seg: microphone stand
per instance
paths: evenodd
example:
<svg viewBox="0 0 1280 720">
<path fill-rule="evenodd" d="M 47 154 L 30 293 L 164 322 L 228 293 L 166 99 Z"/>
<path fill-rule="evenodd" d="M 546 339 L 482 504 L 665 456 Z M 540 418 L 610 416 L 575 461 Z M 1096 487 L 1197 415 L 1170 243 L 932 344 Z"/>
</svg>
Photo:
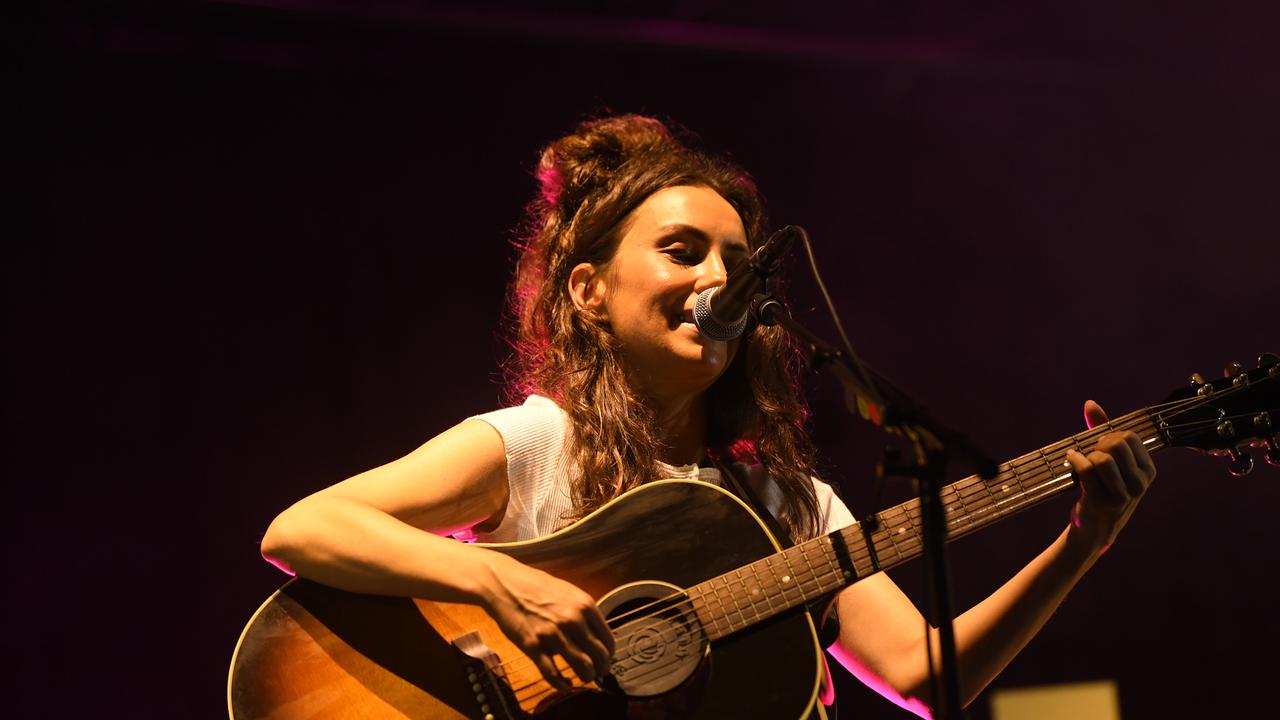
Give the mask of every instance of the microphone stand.
<svg viewBox="0 0 1280 720">
<path fill-rule="evenodd" d="M 939 630 L 941 688 L 934 687 L 935 717 L 956 720 L 964 717 L 960 692 L 946 550 L 946 512 L 940 497 L 948 461 L 955 460 L 975 469 L 981 477 L 991 479 L 999 469 L 993 460 L 960 433 L 944 425 L 884 377 L 860 361 L 829 345 L 794 320 L 778 298 L 762 293 L 754 296 L 749 312 L 760 325 L 781 327 L 803 343 L 812 367 L 828 366 L 843 386 L 847 406 L 851 412 L 908 439 L 914 447 L 915 461 L 904 463 L 888 451 L 878 471 L 883 475 L 915 478 L 919 495 L 929 604 Z"/>
</svg>

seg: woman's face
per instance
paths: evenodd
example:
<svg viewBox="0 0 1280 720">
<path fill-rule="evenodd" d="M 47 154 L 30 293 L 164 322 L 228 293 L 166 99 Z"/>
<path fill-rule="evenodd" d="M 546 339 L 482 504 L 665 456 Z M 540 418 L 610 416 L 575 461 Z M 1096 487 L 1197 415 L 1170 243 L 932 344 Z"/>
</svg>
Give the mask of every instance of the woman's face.
<svg viewBox="0 0 1280 720">
<path fill-rule="evenodd" d="M 739 343 L 706 339 L 693 324 L 693 308 L 698 293 L 724 283 L 727 271 L 748 258 L 750 252 L 741 218 L 735 209 L 715 191 L 702 186 L 677 186 L 658 191 L 645 200 L 629 217 L 615 255 L 598 273 L 603 313 L 619 341 L 634 378 L 657 397 L 685 393 L 699 393 L 709 387 L 728 365 Z"/>
</svg>

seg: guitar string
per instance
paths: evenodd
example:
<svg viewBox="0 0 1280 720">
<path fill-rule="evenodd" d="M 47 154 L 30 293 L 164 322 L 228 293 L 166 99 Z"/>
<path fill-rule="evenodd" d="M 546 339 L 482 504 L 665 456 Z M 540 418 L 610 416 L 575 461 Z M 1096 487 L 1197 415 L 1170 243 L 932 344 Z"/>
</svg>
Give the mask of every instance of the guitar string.
<svg viewBox="0 0 1280 720">
<path fill-rule="evenodd" d="M 1078 448 L 1081 444 L 1103 434 L 1117 430 L 1130 430 L 1145 424 L 1150 420 L 1150 413 L 1179 405 L 1202 404 L 1206 399 L 1194 396 L 1170 401 L 1134 412 L 1090 429 L 1082 433 L 1052 444 L 1032 453 L 1025 454 L 1005 463 L 1020 484 L 1024 484 L 1017 470 L 1029 466 L 1038 468 L 1048 460 L 1044 456 L 1046 452 L 1054 454 L 1061 452 L 1065 459 L 1065 449 Z M 944 491 L 951 489 L 955 495 L 960 491 L 977 487 L 988 489 L 980 478 L 972 476 L 947 486 Z M 614 622 L 629 615 L 637 615 L 650 609 L 655 605 L 668 602 L 682 593 L 673 594 L 609 619 Z M 1189 423 L 1167 425 L 1168 430 L 1215 424 L 1216 419 Z M 880 513 L 898 510 L 900 515 L 918 507 L 918 503 L 909 502 Z M 1239 385 L 1218 392 L 1219 397 L 1236 391 Z M 976 511 L 966 513 L 967 518 L 983 512 L 980 506 Z M 999 499 L 995 504 L 1005 501 Z"/>
<path fill-rule="evenodd" d="M 1149 415 L 1158 405 L 1112 421 L 1023 457 L 1030 459 L 1020 465 L 1036 465 L 1036 472 L 1029 479 L 1037 484 L 1026 491 L 1027 481 L 1016 470 L 1019 463 L 1015 460 L 1006 464 L 1014 474 L 1013 481 L 1024 491 L 1001 499 L 991 495 L 991 486 L 977 477 L 972 477 L 949 486 L 953 501 L 957 499 L 966 510 L 965 514 L 949 523 L 949 531 L 978 529 L 982 524 L 980 515 L 991 511 L 1004 516 L 1056 495 L 1076 483 L 1070 473 L 1057 469 L 1057 460 L 1065 458 L 1065 451 L 1070 448 L 1085 449 L 1084 443 L 1099 435 L 1119 429 L 1133 429 L 1148 425 L 1144 430 L 1150 432 L 1156 429 Z M 907 503 L 897 508 L 893 517 L 906 517 L 916 531 L 918 503 Z M 987 492 L 981 506 L 969 511 L 962 492 L 976 488 Z M 1165 425 L 1166 429 L 1197 427 L 1203 428 L 1216 424 L 1221 418 Z M 1204 398 L 1193 397 L 1167 402 L 1166 406 L 1202 404 Z M 1157 433 L 1143 442 L 1154 450 L 1165 447 Z M 907 554 L 920 550 L 921 540 L 917 531 L 909 539 L 913 545 L 907 548 Z M 888 538 L 900 557 L 904 554 L 891 533 Z M 860 551 L 856 560 L 868 560 L 868 554 Z M 808 552 L 800 555 L 809 564 Z M 757 609 L 757 602 L 753 600 L 751 604 L 753 611 Z M 1232 417 L 1246 417 L 1253 413 L 1244 413 Z M 1040 455 L 1039 462 L 1032 456 Z M 755 571 L 754 563 L 749 566 Z M 1235 386 L 1232 391 L 1242 388 Z"/>
<path fill-rule="evenodd" d="M 540 677 L 527 684 L 513 689 L 523 705 L 534 699 L 541 700 L 541 696 L 549 696 L 555 693 L 556 689 Z M 667 671 L 676 660 L 665 660 L 657 663 L 652 663 L 639 673 L 632 673 L 628 678 L 651 676 L 655 674 Z M 834 571 L 823 572 L 822 579 L 824 583 L 832 579 L 838 574 Z M 536 688 L 533 693 L 521 696 L 520 693 L 531 688 Z M 729 632 L 733 632 L 733 621 L 727 618 L 729 626 Z M 663 641 L 669 641 L 666 633 L 662 633 Z M 753 601 L 750 604 L 754 612 L 757 604 Z M 563 670 L 569 669 L 567 663 L 563 663 Z M 734 592 L 735 599 L 743 597 Z M 1063 485 L 1070 485 L 1069 481 Z M 734 603 L 740 606 L 742 603 Z M 863 558 L 867 557 L 864 553 Z"/>
<path fill-rule="evenodd" d="M 1125 430 L 1142 425 L 1150 418 L 1143 417 L 1147 412 L 1162 408 L 1160 404 L 1104 424 L 1080 434 L 1045 447 L 1038 452 L 1042 454 L 1046 451 L 1055 452 L 1068 445 L 1075 447 L 1079 445 L 1079 440 L 1089 441 L 1094 437 L 1119 429 Z M 615 622 L 630 615 L 638 615 L 649 610 L 656 605 L 668 602 L 682 593 L 673 593 L 670 595 L 611 618 L 609 622 Z M 1043 462 L 1033 457 L 1036 453 L 1029 453 L 1006 463 L 1012 469 L 1032 465 L 1039 466 Z M 1185 398 L 1161 404 L 1172 407 L 1180 403 L 1189 404 L 1202 400 L 1198 398 Z M 946 487 L 951 488 L 962 483 L 975 480 L 975 477 L 971 476 Z M 966 489 L 980 484 L 980 481 L 967 483 Z M 1126 426 L 1117 428 L 1115 424 L 1126 420 Z M 903 506 L 898 506 L 881 512 L 890 512 Z"/>
<path fill-rule="evenodd" d="M 555 694 L 558 690 L 539 677 L 531 682 L 512 689 L 522 705 L 531 702 L 540 702 L 545 697 L 549 697 Z M 652 663 L 642 671 L 628 676 L 629 679 L 639 676 L 641 678 L 666 671 L 676 662 L 671 660 L 665 660 L 658 663 Z M 823 583 L 837 575 L 835 571 L 823 572 Z M 557 662 L 557 666 L 563 665 L 562 672 L 571 670 L 566 662 Z M 916 545 L 920 545 L 918 537 L 913 536 L 910 540 Z M 1034 504 L 1038 499 L 1032 498 L 1026 505 Z M 529 689 L 535 689 L 533 693 L 520 694 Z M 1048 495 L 1057 494 L 1055 490 L 1044 493 Z M 1070 486 L 1072 482 L 1064 482 L 1062 487 Z M 665 632 L 661 634 L 664 641 L 668 640 Z M 732 632 L 732 620 L 729 621 L 730 632 Z M 735 598 L 742 597 L 734 593 Z M 753 609 L 756 602 L 752 601 Z M 868 556 L 863 554 L 864 560 Z"/>
<path fill-rule="evenodd" d="M 1174 407 L 1180 404 L 1188 405 L 1201 404 L 1208 399 L 1194 396 L 1166 402 L 1100 425 L 1085 432 L 1041 449 L 1035 453 L 1030 453 L 1007 463 L 1011 470 L 1018 465 L 1018 461 L 1036 454 L 1042 455 L 1041 460 L 1029 459 L 1019 464 L 1024 465 L 1038 465 L 1048 460 L 1044 456 L 1046 451 L 1055 455 L 1060 452 L 1065 458 L 1065 449 L 1072 447 L 1079 447 L 1082 443 L 1102 434 L 1120 429 L 1130 429 L 1151 422 L 1150 413 L 1166 407 Z M 1055 495 L 1074 484 L 1068 473 L 1066 478 L 1056 482 L 1050 481 L 1047 485 L 1002 499 L 986 501 L 981 507 L 949 522 L 948 530 L 960 529 L 962 525 L 967 524 L 972 527 L 977 525 L 973 518 L 981 513 L 994 511 L 1003 514 L 1015 512 L 1041 500 Z M 668 612 L 682 605 L 694 606 L 694 598 L 689 598 L 678 603 L 667 604 L 673 599 L 686 593 L 674 593 L 664 598 L 610 619 L 610 624 L 627 615 L 636 615 L 657 604 L 667 605 L 663 610 Z M 837 575 L 836 571 L 824 571 L 821 578 L 813 571 L 808 551 L 808 547 L 797 553 L 804 560 L 820 589 L 831 576 Z M 746 617 L 742 610 L 742 598 L 746 597 L 750 604 L 752 612 L 760 619 L 758 601 L 731 591 L 731 596 L 740 615 L 745 621 Z M 904 517 L 913 522 L 918 516 L 911 512 L 919 507 L 910 507 L 910 502 L 889 510 L 898 510 L 894 517 Z M 964 488 L 957 487 L 967 480 L 974 481 L 971 477 L 948 486 L 948 489 L 954 489 L 953 496 L 959 496 L 959 491 L 982 485 L 981 481 L 971 482 Z M 536 682 L 513 689 L 516 693 L 541 684 L 546 686 L 544 690 L 529 697 L 556 691 L 547 682 Z M 1165 426 L 1169 428 L 1207 426 L 1217 423 L 1216 419 Z M 1043 468 L 1037 467 L 1036 475 L 1030 479 L 1038 481 L 1043 479 L 1040 475 L 1054 476 L 1054 467 L 1046 464 Z M 615 629 L 620 631 L 649 617 L 648 616 L 630 620 Z M 857 553 L 856 561 L 869 561 L 869 552 L 864 550 Z M 1223 396 L 1240 389 L 1240 385 L 1220 391 L 1219 396 Z M 919 535 L 913 533 L 912 537 L 907 539 L 917 547 L 920 543 Z M 653 663 L 646 674 L 666 668 Z M 521 657 L 501 665 L 513 667 L 520 663 Z M 1025 487 L 1025 482 L 1015 470 L 1015 482 Z M 734 632 L 733 621 L 724 613 L 730 632 Z M 622 640 L 627 639 L 635 633 L 625 634 L 620 632 L 615 638 Z M 758 573 L 755 562 L 745 566 L 751 568 L 751 572 Z M 895 549 L 901 557 L 902 553 L 894 540 Z M 524 657 L 525 664 L 532 665 L 532 661 Z M 803 596 L 805 591 L 801 588 L 801 602 L 805 599 Z M 1160 440 L 1158 435 L 1147 442 Z M 916 548 L 910 547 L 908 553 L 913 552 Z M 726 588 L 730 588 L 730 583 L 726 582 Z M 719 591 L 714 592 L 719 599 Z M 1001 509 L 1000 504 L 1008 505 Z M 1164 446 L 1158 446 L 1152 449 L 1158 449 Z M 743 590 L 747 587 L 744 581 Z M 915 530 L 915 522 L 911 523 Z M 766 598 L 772 607 L 772 602 Z M 663 640 L 667 640 L 664 633 Z M 785 591 L 783 595 L 785 601 Z M 696 606 L 694 610 L 696 616 Z"/>
<path fill-rule="evenodd" d="M 1043 498 L 1052 496 L 1073 484 L 1070 480 L 1050 485 L 1035 493 L 1027 493 L 1025 499 L 1017 505 L 1004 510 L 1004 512 L 1013 512 L 1035 503 Z M 820 590 L 814 595 L 821 595 L 826 584 L 835 579 L 839 574 L 836 570 L 824 571 L 821 578 L 814 576 Z M 651 666 L 650 673 L 665 670 L 670 663 L 662 663 Z M 747 598 L 751 610 L 758 616 L 759 602 Z M 807 547 L 805 552 L 801 555 L 808 565 L 811 558 Z M 910 539 L 915 546 L 920 546 L 920 540 L 918 536 L 914 536 Z M 859 559 L 864 561 L 868 559 L 868 553 L 859 553 Z M 957 529 L 961 523 L 953 521 L 951 529 Z M 734 592 L 735 599 L 741 600 L 744 596 Z M 734 630 L 732 620 L 729 620 L 730 631 Z M 917 548 L 908 548 L 908 552 Z"/>
<path fill-rule="evenodd" d="M 1010 507 L 1002 508 L 996 508 L 996 512 L 1012 512 L 1034 502 L 1038 502 L 1040 498 L 1055 495 L 1061 490 L 1074 484 L 1069 480 L 1055 484 L 1051 483 L 1048 488 L 1037 488 L 1038 492 L 1034 492 L 1023 493 L 1021 497 L 1026 499 L 1021 502 L 1016 503 Z M 1091 434 L 1095 435 L 1110 431 L 1118 427 L 1122 427 L 1119 420 L 1101 425 L 1097 428 L 1097 431 Z M 1135 413 L 1125 425 L 1133 425 L 1142 424 L 1147 418 L 1141 417 L 1141 413 Z M 975 524 L 967 517 L 955 519 L 949 524 L 953 527 L 948 529 L 954 529 L 958 528 L 967 521 L 971 525 Z M 867 553 L 860 551 L 858 559 L 865 561 L 868 557 Z M 801 555 L 808 564 L 809 558 L 807 552 L 802 551 Z M 752 599 L 751 604 L 753 612 L 757 610 L 757 602 Z M 739 613 L 745 620 L 745 615 L 741 610 L 741 603 L 734 603 L 739 606 Z M 914 536 L 910 539 L 918 546 L 918 536 Z M 824 572 L 824 578 L 834 575 L 836 573 L 830 572 Z M 618 629 L 620 630 L 633 623 L 634 621 L 621 625 Z M 989 507 L 985 507 L 975 512 L 980 512 L 992 509 Z M 1052 475 L 1053 468 L 1047 467 L 1043 469 L 1050 471 L 1049 474 Z M 733 623 L 726 617 L 731 631 Z M 996 502 L 1002 502 L 1007 505 L 1009 504 L 1008 499 Z M 547 687 L 546 692 L 554 691 L 554 688 Z M 730 593 L 737 599 L 741 597 L 735 593 Z M 628 635 L 619 635 L 624 640 Z M 655 671 L 665 668 L 659 667 L 652 670 Z M 632 610 L 630 614 L 635 614 L 638 612 Z M 910 515 L 910 511 L 901 514 Z M 690 598 L 687 603 L 692 603 L 692 598 Z M 898 555 L 903 554 L 899 548 Z M 1086 437 L 1080 437 L 1080 439 L 1090 439 Z M 1036 474 L 1043 474 L 1042 470 Z M 610 619 L 616 621 L 617 617 Z M 1072 443 L 1073 446 L 1080 443 Z M 908 552 L 915 549 L 912 547 Z M 820 586 L 825 583 L 819 582 Z M 728 582 L 725 587 L 729 587 Z M 1067 443 L 1058 443 L 1061 445 Z M 753 571 L 756 569 L 753 566 Z M 678 595 L 673 594 L 673 597 Z M 756 612 L 757 616 L 760 613 Z M 666 640 L 665 635 L 663 640 Z M 815 580 L 817 578 L 815 573 Z M 681 604 L 686 604 L 682 602 Z"/>
<path fill-rule="evenodd" d="M 543 696 L 548 696 L 557 692 L 555 688 L 551 685 L 539 679 L 531 683 L 514 689 L 518 695 L 528 689 L 535 688 L 533 693 L 526 693 L 521 698 L 521 702 L 525 703 L 533 701 L 540 701 Z M 673 661 L 664 661 L 646 667 L 645 675 L 651 675 L 662 671 L 666 671 L 673 663 Z M 837 574 L 836 571 L 825 571 L 820 579 L 816 573 L 814 578 L 821 584 L 832 578 Z M 562 670 L 570 670 L 566 662 L 557 662 L 557 666 L 563 665 Z M 751 601 L 750 604 L 754 611 L 759 602 Z M 803 553 L 807 562 L 808 560 L 808 552 Z M 1072 483 L 1062 483 L 1065 487 Z M 662 639 L 667 639 L 665 633 Z"/>
<path fill-rule="evenodd" d="M 1072 481 L 1063 481 L 1051 486 L 1038 495 L 1030 497 L 1021 505 L 1026 506 L 1033 504 L 1043 497 L 1049 497 L 1072 485 Z M 555 689 L 543 681 L 536 680 L 532 683 L 521 687 L 516 691 L 527 689 L 532 687 L 541 686 L 535 693 L 525 696 L 525 700 L 543 695 L 554 693 Z M 651 675 L 658 672 L 667 670 L 673 662 L 661 662 L 650 665 L 641 675 Z M 914 544 L 919 545 L 919 537 L 910 538 Z M 822 574 L 826 577 L 835 576 L 833 571 Z M 751 605 L 754 610 L 757 604 L 752 600 Z M 664 633 L 663 640 L 667 639 Z M 732 620 L 729 625 L 732 627 Z"/>
<path fill-rule="evenodd" d="M 1102 424 L 1079 434 L 1044 447 L 1032 453 L 1025 454 L 1005 463 L 1009 471 L 1015 475 L 1015 483 L 1026 485 L 1017 469 L 1033 466 L 1038 470 L 1049 461 L 1044 453 L 1062 454 L 1065 459 L 1065 449 L 1076 448 L 1100 435 L 1117 430 L 1130 430 L 1150 422 L 1150 413 L 1181 405 L 1203 404 L 1207 399 L 1193 396 L 1158 404 Z M 990 490 L 979 477 L 971 476 L 945 487 L 943 491 L 950 490 L 957 495 L 960 491 L 977 488 Z M 614 617 L 609 621 L 616 621 L 629 615 L 637 615 L 648 610 L 657 604 L 668 602 L 681 593 L 673 594 Z M 1166 429 L 1178 429 L 1216 424 L 1218 419 L 1166 425 Z M 898 511 L 899 515 L 906 514 L 913 510 L 918 510 L 918 503 L 908 502 L 880 513 Z M 1237 386 L 1218 391 L 1217 398 L 1243 388 Z M 965 514 L 967 518 L 982 513 L 983 506 L 974 511 Z M 1006 500 L 995 500 L 986 504 L 1002 504 Z M 1243 417 L 1250 413 L 1234 416 Z"/>
<path fill-rule="evenodd" d="M 549 684 L 539 678 L 534 680 L 532 683 L 512 689 L 518 694 L 530 688 L 539 688 L 531 695 L 525 695 L 520 701 L 525 702 L 531 699 L 555 691 Z M 667 670 L 673 661 L 650 664 L 641 675 L 650 675 L 654 673 Z M 815 580 L 820 588 L 835 577 L 837 573 L 833 571 L 827 571 L 822 574 L 821 578 L 815 573 Z M 1062 487 L 1050 487 L 1047 491 L 1043 491 L 1038 495 L 1048 496 L 1057 494 L 1058 490 L 1066 488 L 1072 484 L 1069 480 L 1058 484 Z M 744 597 L 738 593 L 734 592 L 730 594 L 740 602 L 735 602 L 741 616 L 746 620 L 746 615 L 741 609 L 743 603 L 739 601 Z M 748 598 L 751 611 L 756 615 L 758 620 L 761 617 L 759 611 L 758 602 Z M 807 564 L 812 568 L 807 550 L 812 548 L 804 548 L 801 554 Z M 1038 502 L 1039 496 L 1031 496 L 1022 505 Z M 664 641 L 670 642 L 670 638 L 667 637 L 666 633 L 662 633 L 662 637 Z M 630 636 L 624 634 L 619 636 L 619 640 L 623 641 Z M 732 620 L 728 620 L 730 632 L 734 630 Z M 860 553 L 862 561 L 868 558 L 866 553 Z M 919 537 L 914 537 L 910 539 L 918 545 Z M 953 522 L 951 525 L 958 527 L 959 522 Z M 1009 512 L 1019 508 L 1010 508 L 1005 511 Z M 565 669 L 567 669 L 567 663 L 565 663 Z M 514 664 L 514 661 L 507 664 Z M 802 589 L 802 599 L 804 592 Z M 692 602 L 692 598 L 687 602 Z M 633 674 L 628 677 L 636 676 Z M 528 664 L 532 664 L 531 660 Z"/>
<path fill-rule="evenodd" d="M 1043 499 L 1054 496 L 1074 484 L 1073 480 L 1065 478 L 1056 482 L 1051 481 L 1045 486 L 1038 487 L 1032 492 L 1026 492 L 1008 499 L 994 501 L 991 505 L 1009 504 L 1009 500 L 1020 500 L 1014 504 L 1004 508 L 995 507 L 995 512 L 1005 514 L 1012 513 L 1039 502 Z M 558 691 L 548 683 L 539 679 L 515 689 L 516 693 L 532 688 L 537 688 L 533 693 L 524 695 L 521 702 L 525 703 L 534 700 L 540 703 L 544 696 L 552 696 Z M 1182 428 L 1199 426 L 1203 428 L 1215 424 L 1218 419 L 1166 426 L 1170 428 Z M 966 513 L 966 517 L 958 518 L 956 522 L 951 524 L 958 526 L 963 522 L 968 521 L 971 526 L 977 525 L 971 518 L 980 512 L 992 510 L 989 506 L 970 513 Z M 669 662 L 655 664 L 642 674 L 646 675 L 665 670 L 670 666 Z M 908 554 L 918 550 L 921 543 L 918 535 L 914 534 L 909 539 L 915 547 L 908 548 Z M 888 535 L 888 539 L 899 556 L 903 555 L 902 550 L 898 548 L 896 538 L 892 535 Z M 1116 428 L 1116 422 L 1100 427 L 1103 432 Z M 805 560 L 806 564 L 810 564 L 808 555 L 807 551 L 801 555 Z M 824 571 L 823 578 L 834 575 L 837 573 Z M 1155 445 L 1150 449 L 1157 450 L 1167 446 L 1161 445 Z M 1022 479 L 1015 474 L 1015 482 L 1023 484 Z M 1159 441 L 1159 436 L 1147 440 L 1148 444 L 1153 441 Z M 859 559 L 866 560 L 868 556 L 862 552 Z M 726 616 L 726 621 L 728 621 L 732 633 L 732 621 Z M 752 600 L 751 605 L 754 612 L 757 603 Z M 563 670 L 571 670 L 566 663 L 560 663 L 564 665 Z M 909 515 L 908 511 L 900 511 L 899 515 Z M 1232 417 L 1247 417 L 1248 414 L 1240 414 Z M 970 483 L 970 488 L 980 485 L 978 483 Z M 770 601 L 770 612 L 765 615 L 772 615 L 772 604 Z M 745 614 L 739 608 L 739 614 L 745 618 Z M 962 503 L 964 502 L 963 497 L 956 493 Z M 815 573 L 815 581 L 822 582 Z M 959 482 L 947 487 L 959 486 Z M 969 488 L 961 488 L 957 487 L 957 491 Z M 1013 463 L 1008 463 L 1012 470 Z M 1045 467 L 1051 471 L 1052 467 Z M 826 558 L 830 561 L 829 554 Z M 662 639 L 666 640 L 665 634 Z M 1038 480 L 1042 478 L 1032 478 Z"/>
<path fill-rule="evenodd" d="M 1004 511 L 1009 512 L 1019 509 L 1023 506 L 1038 502 L 1040 498 L 1055 495 L 1061 490 L 1065 489 L 1073 484 L 1071 480 L 1066 480 L 1055 483 L 1051 483 L 1047 489 L 1043 489 L 1038 493 L 1034 494 L 1028 493 L 1027 500 L 1012 508 L 1008 508 Z M 553 692 L 555 690 L 547 684 L 543 683 L 543 687 L 532 695 L 527 695 L 526 699 Z M 670 663 L 666 662 L 652 665 L 645 674 L 666 670 Z M 751 601 L 751 607 L 753 612 L 759 609 L 757 601 Z M 835 574 L 834 572 L 823 572 L 824 578 L 829 577 Z M 808 565 L 810 559 L 807 552 L 803 556 Z M 532 685 L 522 686 L 521 690 L 531 687 L 539 684 L 536 682 Z M 919 537 L 910 538 L 914 543 L 918 545 Z M 745 620 L 745 614 L 741 613 Z M 958 525 L 958 523 L 953 523 L 953 525 Z M 866 559 L 865 554 L 862 559 Z M 732 624 L 730 621 L 730 626 L 732 629 Z M 664 640 L 668 639 L 664 635 Z M 757 616 L 760 614 L 756 612 Z"/>
<path fill-rule="evenodd" d="M 1057 486 L 1052 486 L 1038 495 L 1029 497 L 1023 505 L 1028 505 L 1033 504 L 1039 500 L 1041 496 L 1048 497 L 1056 494 L 1060 489 L 1064 489 L 1073 483 L 1069 481 L 1065 481 L 1057 484 Z M 527 699 L 549 694 L 555 692 L 554 688 L 539 680 L 535 680 L 532 684 L 520 687 L 521 690 L 533 687 L 540 687 L 534 694 L 525 696 Z M 650 664 L 640 675 L 650 675 L 667 670 L 675 661 L 673 660 Z M 834 571 L 827 571 L 822 574 L 820 581 L 821 585 L 834 578 L 838 573 Z M 748 604 L 759 619 L 758 606 L 758 601 L 750 600 Z M 914 537 L 910 539 L 918 545 L 919 537 Z M 734 598 L 743 598 L 740 594 L 734 593 Z M 807 552 L 803 556 L 807 562 L 809 559 Z M 732 631 L 733 622 L 729 619 L 730 629 Z M 668 640 L 664 632 L 663 639 Z M 636 677 L 635 673 L 627 677 Z M 1010 511 L 1022 508 L 1011 508 Z M 867 555 L 863 554 L 863 559 L 866 559 Z M 816 575 L 814 579 L 818 579 Z"/>
<path fill-rule="evenodd" d="M 1067 478 L 1056 482 L 1052 482 L 1046 487 L 1039 488 L 1037 492 L 1025 494 L 1026 500 L 1013 507 L 1004 509 L 1004 512 L 1011 512 L 1036 502 L 1043 498 L 1055 495 L 1062 490 L 1071 486 L 1073 482 Z M 664 671 L 669 663 L 663 663 L 651 668 L 651 672 Z M 914 535 L 911 539 L 915 545 L 919 546 L 919 537 Z M 758 602 L 752 601 L 751 606 L 754 611 L 758 609 Z M 807 564 L 809 563 L 808 552 L 803 555 Z M 830 576 L 835 573 L 824 573 L 824 576 Z M 544 690 L 544 694 L 553 690 Z M 952 523 L 957 526 L 960 523 Z"/>
</svg>

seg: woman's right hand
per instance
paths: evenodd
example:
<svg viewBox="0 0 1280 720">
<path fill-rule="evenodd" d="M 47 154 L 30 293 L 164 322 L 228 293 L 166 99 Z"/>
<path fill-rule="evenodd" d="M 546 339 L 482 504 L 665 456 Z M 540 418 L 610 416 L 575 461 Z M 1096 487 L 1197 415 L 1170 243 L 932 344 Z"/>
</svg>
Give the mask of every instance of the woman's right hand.
<svg viewBox="0 0 1280 720">
<path fill-rule="evenodd" d="M 488 559 L 492 580 L 482 594 L 486 610 L 510 639 L 533 661 L 545 679 L 558 689 L 568 689 L 571 685 L 556 666 L 555 657 L 561 655 L 582 682 L 591 682 L 608 674 L 615 642 L 603 615 L 590 595 L 572 584 L 493 551 Z"/>
</svg>

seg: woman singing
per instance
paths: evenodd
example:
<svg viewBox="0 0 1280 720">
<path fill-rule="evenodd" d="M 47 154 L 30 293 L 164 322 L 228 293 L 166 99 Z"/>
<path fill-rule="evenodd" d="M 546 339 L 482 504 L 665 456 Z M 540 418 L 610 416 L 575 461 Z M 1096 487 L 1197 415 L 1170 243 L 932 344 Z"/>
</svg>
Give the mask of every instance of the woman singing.
<svg viewBox="0 0 1280 720">
<path fill-rule="evenodd" d="M 538 169 L 540 191 L 530 206 L 510 299 L 515 328 L 510 374 L 514 406 L 464 420 L 405 456 L 316 492 L 279 514 L 261 542 L 263 555 L 286 571 L 344 590 L 472 604 L 481 607 L 557 689 L 571 685 L 556 659 L 587 683 L 609 674 L 614 638 L 593 597 L 569 582 L 463 539 L 492 543 L 537 539 L 581 518 L 629 490 L 663 478 L 689 478 L 732 488 L 723 475 L 733 472 L 796 543 L 850 525 L 855 518 L 828 485 L 813 477 L 814 449 L 804 430 L 807 408 L 796 386 L 797 352 L 779 328 L 757 327 L 731 342 L 706 339 L 691 322 L 697 294 L 717 285 L 765 239 L 763 203 L 752 180 L 737 167 L 684 146 L 656 119 L 627 115 L 589 121 L 544 149 Z M 1149 455 L 1133 432 L 1105 434 L 1093 450 L 1067 456 L 1084 490 L 1058 538 L 994 593 L 954 620 L 963 700 L 971 701 L 1032 638 L 1083 574 L 1114 540 L 1156 473 Z M 927 716 L 932 700 L 924 619 L 889 577 L 879 572 L 840 591 L 833 606 L 840 632 L 829 650 L 846 668 L 889 700 Z M 1092 401 L 1084 409 L 1091 426 L 1106 418 Z"/>
</svg>

